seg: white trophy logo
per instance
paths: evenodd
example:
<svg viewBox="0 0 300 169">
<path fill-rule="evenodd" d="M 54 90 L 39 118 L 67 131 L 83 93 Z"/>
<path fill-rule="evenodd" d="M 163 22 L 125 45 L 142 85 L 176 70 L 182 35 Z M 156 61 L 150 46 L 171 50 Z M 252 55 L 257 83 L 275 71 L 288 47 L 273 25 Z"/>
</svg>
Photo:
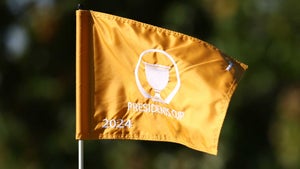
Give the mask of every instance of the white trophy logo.
<svg viewBox="0 0 300 169">
<path fill-rule="evenodd" d="M 166 52 L 162 50 L 154 49 L 149 49 L 144 51 L 140 54 L 138 62 L 135 69 L 135 74 L 136 82 L 137 86 L 141 93 L 145 98 L 150 98 L 154 101 L 169 104 L 170 102 L 178 91 L 180 87 L 180 80 L 178 68 L 173 58 Z M 154 90 L 155 93 L 153 97 L 148 93 L 145 90 L 142 86 L 139 79 L 138 75 L 138 71 L 144 55 L 148 53 L 156 53 L 154 52 L 160 53 L 167 57 L 172 63 L 174 66 L 176 74 L 177 83 L 175 87 L 172 92 L 168 95 L 166 99 L 162 99 L 160 93 L 168 84 L 169 80 L 169 75 L 170 67 L 168 66 L 143 62 L 145 69 L 146 79 L 149 84 Z"/>
</svg>

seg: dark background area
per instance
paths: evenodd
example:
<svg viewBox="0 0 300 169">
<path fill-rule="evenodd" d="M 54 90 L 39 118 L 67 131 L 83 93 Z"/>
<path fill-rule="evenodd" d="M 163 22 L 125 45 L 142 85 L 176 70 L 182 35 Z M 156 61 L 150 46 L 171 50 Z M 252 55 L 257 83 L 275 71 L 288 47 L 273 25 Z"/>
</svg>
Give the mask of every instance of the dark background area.
<svg viewBox="0 0 300 169">
<path fill-rule="evenodd" d="M 169 143 L 138 141 L 85 141 L 85 168 L 130 169 L 268 169 L 300 169 L 300 47 L 300 0 L 189 0 L 170 0 L 160 1 L 156 0 L 98 1 L 86 0 L 80 2 L 88 9 L 114 14 L 170 29 L 193 36 L 213 44 L 227 54 L 249 65 L 249 68 L 243 77 L 231 101 L 220 137 L 218 157 L 189 149 L 181 145 Z M 77 168 L 77 143 L 75 139 L 75 11 L 79 2 L 75 1 L 43 0 L 0 0 L 1 13 L 0 32 L 0 169 L 56 169 L 60 168 L 71 169 Z"/>
</svg>

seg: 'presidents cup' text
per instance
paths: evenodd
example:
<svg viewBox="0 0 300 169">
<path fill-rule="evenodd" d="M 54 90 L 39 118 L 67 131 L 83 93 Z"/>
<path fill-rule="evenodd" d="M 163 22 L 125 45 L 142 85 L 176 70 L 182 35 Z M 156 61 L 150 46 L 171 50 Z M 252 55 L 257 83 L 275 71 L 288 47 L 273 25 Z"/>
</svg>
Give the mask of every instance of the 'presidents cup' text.
<svg viewBox="0 0 300 169">
<path fill-rule="evenodd" d="M 180 111 L 178 111 L 165 107 L 155 104 L 140 103 L 136 103 L 128 102 L 128 110 L 135 111 L 133 112 L 149 113 L 153 113 L 164 115 L 168 117 L 177 119 L 178 120 L 182 120 L 180 119 L 184 118 L 184 112 Z"/>
</svg>

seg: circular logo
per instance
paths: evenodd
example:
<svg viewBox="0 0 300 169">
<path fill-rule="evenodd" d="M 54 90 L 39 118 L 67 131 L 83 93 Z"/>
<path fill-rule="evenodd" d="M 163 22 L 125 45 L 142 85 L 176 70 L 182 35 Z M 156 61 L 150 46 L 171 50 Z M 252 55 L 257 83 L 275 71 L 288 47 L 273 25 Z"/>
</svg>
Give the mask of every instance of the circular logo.
<svg viewBox="0 0 300 169">
<path fill-rule="evenodd" d="M 143 51 L 140 55 L 135 70 L 135 77 L 137 86 L 142 95 L 146 98 L 150 98 L 153 100 L 152 101 L 164 103 L 169 104 L 178 91 L 180 87 L 180 80 L 179 71 L 177 66 L 174 60 L 171 55 L 166 52 L 162 50 L 156 49 L 150 49 Z M 175 87 L 169 95 L 164 99 L 161 97 L 160 92 L 168 85 L 169 81 L 170 66 L 159 64 L 148 63 L 144 61 L 142 61 L 143 57 L 149 53 L 159 53 L 166 57 L 169 61 L 170 60 L 175 69 L 177 82 Z M 148 83 L 154 91 L 154 96 L 151 96 L 150 93 L 146 92 L 145 88 L 142 85 L 139 78 L 138 72 L 141 64 L 144 64 L 145 69 L 144 69 L 146 77 L 146 79 Z"/>
</svg>

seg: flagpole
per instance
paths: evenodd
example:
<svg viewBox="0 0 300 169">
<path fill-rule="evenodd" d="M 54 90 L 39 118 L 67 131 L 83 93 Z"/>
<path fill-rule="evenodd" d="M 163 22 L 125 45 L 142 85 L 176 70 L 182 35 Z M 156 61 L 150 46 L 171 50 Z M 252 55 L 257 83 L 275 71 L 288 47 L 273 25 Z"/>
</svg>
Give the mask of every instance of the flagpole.
<svg viewBox="0 0 300 169">
<path fill-rule="evenodd" d="M 82 140 L 78 140 L 78 169 L 84 169 L 84 141 Z"/>
<path fill-rule="evenodd" d="M 82 140 L 78 140 L 78 169 L 84 169 L 84 141 Z M 77 6 L 77 8 L 78 10 L 83 9 L 83 5 L 79 3 Z"/>
</svg>

